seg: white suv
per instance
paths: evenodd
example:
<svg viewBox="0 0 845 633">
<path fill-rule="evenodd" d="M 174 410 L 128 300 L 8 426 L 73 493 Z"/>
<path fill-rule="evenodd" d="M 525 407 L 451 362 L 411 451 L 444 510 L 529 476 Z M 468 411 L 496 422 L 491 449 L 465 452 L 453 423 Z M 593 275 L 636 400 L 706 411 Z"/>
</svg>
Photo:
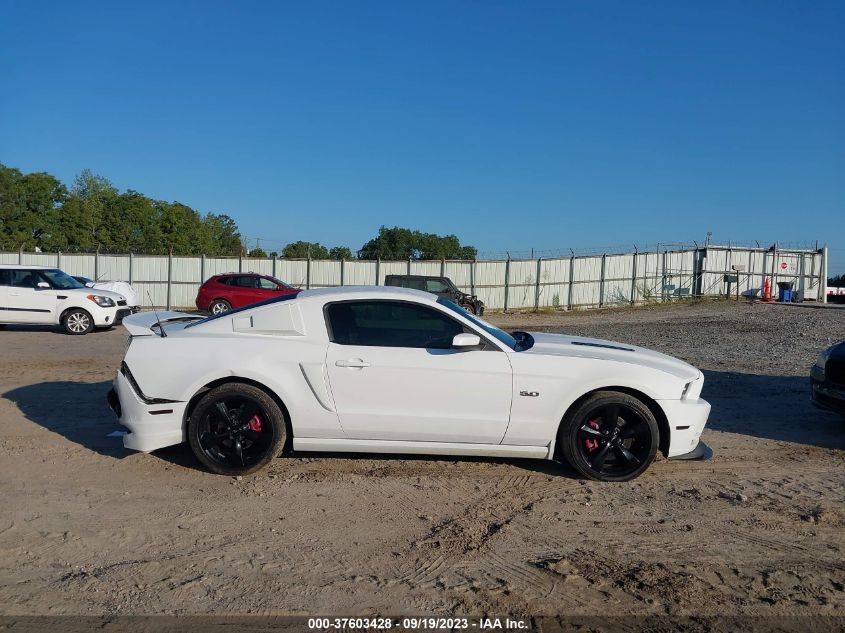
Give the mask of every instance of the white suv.
<svg viewBox="0 0 845 633">
<path fill-rule="evenodd" d="M 131 312 L 124 297 L 118 293 L 86 287 L 61 270 L 53 267 L 20 265 L 0 265 L 0 328 L 8 324 L 61 324 L 68 334 L 79 335 L 89 333 L 94 327 L 103 328 L 112 327 Z"/>
</svg>

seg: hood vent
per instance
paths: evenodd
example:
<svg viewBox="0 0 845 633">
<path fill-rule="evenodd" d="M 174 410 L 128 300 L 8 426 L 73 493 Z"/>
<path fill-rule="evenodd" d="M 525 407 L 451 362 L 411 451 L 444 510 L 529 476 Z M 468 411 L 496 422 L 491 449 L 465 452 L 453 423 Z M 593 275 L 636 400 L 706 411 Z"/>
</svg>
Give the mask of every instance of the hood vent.
<svg viewBox="0 0 845 633">
<path fill-rule="evenodd" d="M 576 341 L 572 341 L 571 344 L 575 345 L 593 347 L 610 349 L 623 351 L 634 352 L 634 349 L 617 346 L 616 345 L 597 343 Z"/>
</svg>

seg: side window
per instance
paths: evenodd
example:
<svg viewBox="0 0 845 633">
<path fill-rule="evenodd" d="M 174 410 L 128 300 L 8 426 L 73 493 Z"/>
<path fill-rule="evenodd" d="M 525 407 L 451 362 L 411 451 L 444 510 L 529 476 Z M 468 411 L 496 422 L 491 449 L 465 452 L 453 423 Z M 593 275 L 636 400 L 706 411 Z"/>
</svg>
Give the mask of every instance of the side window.
<svg viewBox="0 0 845 633">
<path fill-rule="evenodd" d="M 426 284 L 425 290 L 432 293 L 438 293 L 449 292 L 450 290 L 449 286 L 446 283 L 439 279 L 427 279 Z"/>
<path fill-rule="evenodd" d="M 330 304 L 326 309 L 333 342 L 342 345 L 444 349 L 450 349 L 454 336 L 464 331 L 463 326 L 448 316 L 426 306 L 406 302 L 384 301 L 361 301 Z"/>
<path fill-rule="evenodd" d="M 412 289 L 425 291 L 426 289 L 425 280 L 418 278 L 409 278 L 403 281 L 403 287 Z"/>
<path fill-rule="evenodd" d="M 275 290 L 278 288 L 277 284 L 266 278 L 258 277 L 256 280 L 256 287 L 259 288 L 269 290 Z"/>
<path fill-rule="evenodd" d="M 4 269 L 0 269 L 0 286 L 7 286 L 11 285 L 11 273 L 12 271 Z"/>
<path fill-rule="evenodd" d="M 230 285 L 243 288 L 251 288 L 255 287 L 253 278 L 248 276 L 238 276 L 230 278 Z"/>
<path fill-rule="evenodd" d="M 11 270 L 11 281 L 10 285 L 15 287 L 26 288 L 35 288 L 37 284 L 40 280 L 34 271 L 26 270 Z"/>
</svg>

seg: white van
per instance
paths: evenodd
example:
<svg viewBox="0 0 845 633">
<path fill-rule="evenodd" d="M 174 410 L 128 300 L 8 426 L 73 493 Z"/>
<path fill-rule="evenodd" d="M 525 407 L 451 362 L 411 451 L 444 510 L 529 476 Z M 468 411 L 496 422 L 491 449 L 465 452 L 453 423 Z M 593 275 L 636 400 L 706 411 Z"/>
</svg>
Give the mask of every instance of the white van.
<svg viewBox="0 0 845 633">
<path fill-rule="evenodd" d="M 60 324 L 69 335 L 84 335 L 94 328 L 110 328 L 131 312 L 124 296 L 114 292 L 86 287 L 61 270 L 53 267 L 22 265 L 0 265 L 0 328 L 9 324 Z"/>
</svg>

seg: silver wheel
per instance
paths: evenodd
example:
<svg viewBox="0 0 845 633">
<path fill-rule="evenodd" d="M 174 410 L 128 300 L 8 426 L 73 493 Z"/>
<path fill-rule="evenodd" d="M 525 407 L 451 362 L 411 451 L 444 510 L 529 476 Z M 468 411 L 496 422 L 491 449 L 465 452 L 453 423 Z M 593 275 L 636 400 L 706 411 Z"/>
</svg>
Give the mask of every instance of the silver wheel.
<svg viewBox="0 0 845 633">
<path fill-rule="evenodd" d="M 219 300 L 212 303 L 210 312 L 215 315 L 221 314 L 230 310 L 232 306 L 225 301 Z"/>
<path fill-rule="evenodd" d="M 66 315 L 63 322 L 65 331 L 69 334 L 76 335 L 80 335 L 88 333 L 93 327 L 93 322 L 91 316 L 83 310 L 73 310 Z"/>
</svg>

